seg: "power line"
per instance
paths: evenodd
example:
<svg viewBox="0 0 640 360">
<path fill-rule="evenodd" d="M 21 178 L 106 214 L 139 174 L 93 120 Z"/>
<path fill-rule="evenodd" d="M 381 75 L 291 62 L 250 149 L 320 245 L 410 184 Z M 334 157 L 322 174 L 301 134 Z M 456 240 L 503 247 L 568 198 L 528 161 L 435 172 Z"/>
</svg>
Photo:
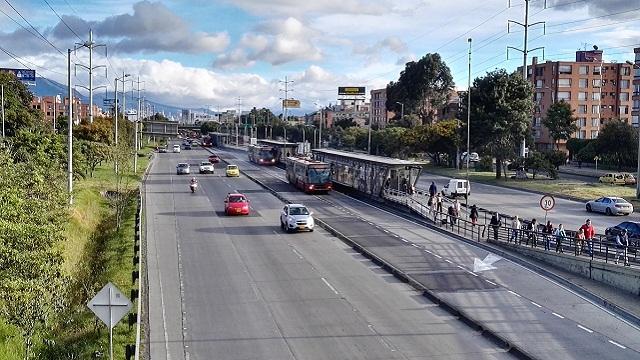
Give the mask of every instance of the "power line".
<svg viewBox="0 0 640 360">
<path fill-rule="evenodd" d="M 6 3 L 24 20 L 38 35 L 62 55 L 64 55 L 64 53 L 59 49 L 45 37 L 21 14 L 8 0 L 5 0 Z"/>
<path fill-rule="evenodd" d="M 61 75 L 65 75 L 67 74 L 58 71 L 49 69 L 37 64 L 18 56 L 10 51 L 0 46 L 0 50 L 2 51 L 9 56 L 20 63 L 24 66 L 28 68 L 30 68 L 30 67 L 23 64 L 23 62 L 30 64 L 45 71 L 47 71 Z"/>
<path fill-rule="evenodd" d="M 55 10 L 50 4 L 47 0 L 43 0 L 47 5 L 60 20 L 81 42 L 82 40 L 82 39 L 68 24 Z"/>
<path fill-rule="evenodd" d="M 64 0 L 64 1 L 68 7 L 72 10 L 72 12 L 79 16 L 79 14 L 77 12 L 70 4 L 67 0 Z"/>
</svg>

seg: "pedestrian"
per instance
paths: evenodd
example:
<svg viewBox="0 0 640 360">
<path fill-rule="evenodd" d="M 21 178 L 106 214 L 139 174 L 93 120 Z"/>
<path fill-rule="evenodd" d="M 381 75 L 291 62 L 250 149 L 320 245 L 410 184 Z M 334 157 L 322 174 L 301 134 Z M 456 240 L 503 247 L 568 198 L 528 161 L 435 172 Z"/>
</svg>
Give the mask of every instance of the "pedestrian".
<svg viewBox="0 0 640 360">
<path fill-rule="evenodd" d="M 435 214 L 436 200 L 434 197 L 429 197 L 428 204 L 429 209 L 429 213 L 433 215 Z"/>
<path fill-rule="evenodd" d="M 502 224 L 501 222 L 499 213 L 495 212 L 492 216 L 491 220 L 490 221 L 490 225 L 493 229 L 493 236 L 495 241 L 499 240 L 498 239 L 498 235 L 499 229 Z"/>
<path fill-rule="evenodd" d="M 437 185 L 436 187 L 435 182 L 432 181 L 432 182 L 429 188 L 429 195 L 432 197 L 434 197 L 437 192 Z"/>
<path fill-rule="evenodd" d="M 629 238 L 628 233 L 625 228 L 620 235 L 619 233 L 616 237 L 616 259 L 615 264 L 618 264 L 620 256 L 622 256 L 624 261 L 624 266 L 630 266 L 628 256 L 628 252 Z"/>
<path fill-rule="evenodd" d="M 404 192 L 406 194 L 408 191 L 408 186 L 407 179 L 405 178 L 402 179 L 401 188 L 402 192 Z"/>
<path fill-rule="evenodd" d="M 452 227 L 456 224 L 457 216 L 455 209 L 451 204 L 448 208 L 448 211 L 449 219 L 451 223 Z"/>
<path fill-rule="evenodd" d="M 595 235 L 595 229 L 592 224 L 590 219 L 587 219 L 585 223 L 581 227 L 582 230 L 583 228 L 585 241 L 587 245 L 587 248 L 589 256 L 593 256 L 593 246 L 592 242 Z"/>
<path fill-rule="evenodd" d="M 511 225 L 511 235 L 508 241 L 509 242 L 514 241 L 514 245 L 519 239 L 519 235 L 521 226 L 521 224 L 520 220 L 517 214 L 513 219 Z"/>
<path fill-rule="evenodd" d="M 549 251 L 550 249 L 550 242 L 552 235 L 554 231 L 553 226 L 550 220 L 549 220 L 545 226 L 543 228 L 544 237 L 545 245 L 545 251 Z"/>
<path fill-rule="evenodd" d="M 555 251 L 563 254 L 563 250 L 562 245 L 563 241 L 566 236 L 565 230 L 563 226 L 563 224 L 559 224 L 558 228 L 555 231 L 556 247 Z"/>
<path fill-rule="evenodd" d="M 475 204 L 471 206 L 470 214 L 470 218 L 473 225 L 475 226 L 477 223 L 477 221 L 478 217 L 479 217 L 477 208 Z"/>
<path fill-rule="evenodd" d="M 461 206 L 460 202 L 456 199 L 454 199 L 454 201 L 453 205 L 455 210 L 457 214 L 460 214 L 461 210 Z"/>
<path fill-rule="evenodd" d="M 436 210 L 438 213 L 442 213 L 443 211 L 443 202 L 442 195 L 439 193 L 437 193 L 436 196 Z"/>
<path fill-rule="evenodd" d="M 576 236 L 576 243 L 575 254 L 580 256 L 582 252 L 584 247 L 584 239 L 585 241 L 584 229 L 581 227 L 578 231 L 577 235 Z"/>
<path fill-rule="evenodd" d="M 529 240 L 533 241 L 532 242 L 532 247 L 537 247 L 537 221 L 534 217 L 530 223 L 529 222 L 528 229 L 528 234 L 527 238 L 526 245 L 529 245 Z"/>
</svg>

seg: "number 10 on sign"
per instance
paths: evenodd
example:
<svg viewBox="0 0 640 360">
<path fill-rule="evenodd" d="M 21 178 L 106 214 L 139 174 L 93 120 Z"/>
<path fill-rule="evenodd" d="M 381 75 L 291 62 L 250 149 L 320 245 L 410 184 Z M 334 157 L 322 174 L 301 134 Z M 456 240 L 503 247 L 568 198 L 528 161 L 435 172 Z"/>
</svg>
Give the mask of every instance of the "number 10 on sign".
<svg viewBox="0 0 640 360">
<path fill-rule="evenodd" d="M 547 213 L 554 208 L 555 204 L 555 199 L 550 195 L 545 195 L 541 198 L 540 202 L 540 206 L 545 212 L 545 225 L 547 222 Z"/>
</svg>

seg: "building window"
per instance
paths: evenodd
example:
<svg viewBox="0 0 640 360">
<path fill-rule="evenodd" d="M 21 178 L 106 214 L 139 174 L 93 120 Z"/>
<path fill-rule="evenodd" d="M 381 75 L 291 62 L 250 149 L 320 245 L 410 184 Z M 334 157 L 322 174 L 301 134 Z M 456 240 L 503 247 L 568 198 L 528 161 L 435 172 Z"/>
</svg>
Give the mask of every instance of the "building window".
<svg viewBox="0 0 640 360">
<path fill-rule="evenodd" d="M 537 80 L 536 81 L 536 88 L 542 88 L 544 85 L 544 80 L 540 79 L 539 79 Z"/>
<path fill-rule="evenodd" d="M 536 92 L 534 96 L 535 96 L 535 101 L 540 102 L 542 101 L 544 97 L 544 93 L 542 92 Z"/>
<path fill-rule="evenodd" d="M 581 128 L 586 126 L 586 118 L 578 118 L 576 122 L 578 127 L 580 127 Z"/>
<path fill-rule="evenodd" d="M 572 72 L 572 66 L 570 65 L 559 65 L 559 73 L 562 74 L 571 74 Z"/>
<path fill-rule="evenodd" d="M 598 136 L 598 130 L 591 130 L 591 139 L 596 139 Z"/>
<path fill-rule="evenodd" d="M 582 75 L 587 75 L 589 71 L 589 66 L 587 65 L 583 65 L 579 66 L 579 74 Z"/>
<path fill-rule="evenodd" d="M 593 87 L 600 87 L 601 85 L 601 80 L 599 79 L 593 79 Z"/>
<path fill-rule="evenodd" d="M 582 100 L 583 101 L 587 100 L 587 94 L 589 93 L 585 92 L 579 92 L 578 95 L 578 100 Z"/>
<path fill-rule="evenodd" d="M 588 88 L 588 79 L 579 79 L 579 87 L 582 88 Z"/>
<path fill-rule="evenodd" d="M 592 121 L 592 127 L 599 127 L 600 125 L 600 119 L 598 118 L 593 118 L 591 119 Z"/>
<path fill-rule="evenodd" d="M 586 114 L 587 112 L 587 105 L 578 105 L 578 113 L 581 114 Z"/>
<path fill-rule="evenodd" d="M 557 95 L 557 100 L 559 101 L 563 100 L 567 101 L 571 99 L 571 93 L 569 92 L 558 92 Z"/>
<path fill-rule="evenodd" d="M 628 80 L 621 80 L 620 83 L 620 87 L 621 89 L 625 89 L 629 88 L 630 84 L 630 81 Z"/>
<path fill-rule="evenodd" d="M 633 110 L 636 110 L 634 111 L 640 110 L 640 100 L 636 99 L 637 100 L 633 100 Z"/>
<path fill-rule="evenodd" d="M 600 107 L 597 105 L 592 105 L 591 113 L 594 114 L 599 114 L 600 112 Z"/>
<path fill-rule="evenodd" d="M 544 67 L 542 66 L 537 66 L 536 69 L 536 73 L 535 71 L 536 76 L 543 76 L 544 72 Z"/>
<path fill-rule="evenodd" d="M 593 92 L 592 95 L 592 100 L 600 100 L 601 96 L 600 97 L 600 92 Z"/>
<path fill-rule="evenodd" d="M 582 139 L 586 139 L 586 130 L 580 130 L 580 137 L 578 138 Z"/>
<path fill-rule="evenodd" d="M 558 86 L 561 87 L 570 87 L 571 85 L 571 79 L 569 78 L 561 78 L 563 79 L 558 79 Z"/>
<path fill-rule="evenodd" d="M 621 73 L 623 76 L 627 76 L 631 74 L 631 72 L 630 67 L 627 67 L 625 66 L 621 68 Z"/>
<path fill-rule="evenodd" d="M 601 72 L 601 67 L 599 66 L 594 66 L 593 70 L 593 74 L 595 75 L 599 75 Z"/>
<path fill-rule="evenodd" d="M 629 111 L 628 106 L 620 106 L 619 109 L 619 114 L 621 115 L 625 115 L 629 114 Z"/>
<path fill-rule="evenodd" d="M 640 117 L 638 115 L 634 115 L 633 117 L 632 115 L 632 124 L 635 128 L 636 127 L 640 124 L 638 124 Z"/>
<path fill-rule="evenodd" d="M 629 99 L 629 93 L 623 92 L 619 94 L 620 100 L 623 101 L 628 101 Z"/>
</svg>

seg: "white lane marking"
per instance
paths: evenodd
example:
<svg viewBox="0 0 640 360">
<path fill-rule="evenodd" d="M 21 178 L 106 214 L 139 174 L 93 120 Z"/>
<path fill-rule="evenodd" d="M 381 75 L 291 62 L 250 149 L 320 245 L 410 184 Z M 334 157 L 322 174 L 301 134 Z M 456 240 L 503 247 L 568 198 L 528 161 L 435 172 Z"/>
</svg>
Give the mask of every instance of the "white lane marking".
<svg viewBox="0 0 640 360">
<path fill-rule="evenodd" d="M 531 301 L 531 304 L 539 308 L 541 308 L 543 307 L 535 302 Z"/>
<path fill-rule="evenodd" d="M 451 264 L 453 264 L 453 262 L 451 260 L 447 259 L 445 259 L 445 261 Z"/>
<path fill-rule="evenodd" d="M 401 239 L 403 242 L 408 243 L 408 240 L 406 239 Z"/>
<path fill-rule="evenodd" d="M 609 344 L 610 343 L 622 349 L 626 349 L 626 347 L 612 340 L 609 340 Z"/>
<path fill-rule="evenodd" d="M 497 286 L 497 284 L 489 280 L 485 279 L 485 281 L 495 286 Z"/>
<path fill-rule="evenodd" d="M 442 257 L 436 254 L 432 254 L 439 259 L 443 258 Z"/>
<path fill-rule="evenodd" d="M 425 249 L 424 251 L 430 254 L 434 254 L 429 250 Z"/>
<path fill-rule="evenodd" d="M 457 267 L 463 270 L 467 270 L 465 268 L 459 265 Z"/>
<path fill-rule="evenodd" d="M 321 279 L 333 292 L 337 295 L 339 294 L 337 290 L 323 277 L 321 277 Z"/>
<path fill-rule="evenodd" d="M 412 246 L 416 248 L 420 248 L 420 246 L 416 244 L 411 244 Z"/>
<path fill-rule="evenodd" d="M 561 319 L 565 319 L 563 318 L 565 317 L 557 313 L 553 312 L 552 313 L 553 315 Z"/>
<path fill-rule="evenodd" d="M 303 260 L 304 258 L 296 249 L 292 247 L 293 248 L 291 248 L 294 253 L 299 257 L 299 259 Z"/>
<path fill-rule="evenodd" d="M 474 276 L 478 277 L 479 275 L 471 271 L 466 270 L 468 273 Z"/>
<path fill-rule="evenodd" d="M 513 291 L 509 290 L 508 291 L 508 292 L 518 297 L 520 297 L 522 296 Z"/>
<path fill-rule="evenodd" d="M 593 330 L 587 328 L 579 324 L 578 323 L 577 327 L 589 333 L 593 333 Z"/>
<path fill-rule="evenodd" d="M 399 235 L 395 234 L 393 234 L 393 237 L 398 238 L 399 238 Z"/>
</svg>

